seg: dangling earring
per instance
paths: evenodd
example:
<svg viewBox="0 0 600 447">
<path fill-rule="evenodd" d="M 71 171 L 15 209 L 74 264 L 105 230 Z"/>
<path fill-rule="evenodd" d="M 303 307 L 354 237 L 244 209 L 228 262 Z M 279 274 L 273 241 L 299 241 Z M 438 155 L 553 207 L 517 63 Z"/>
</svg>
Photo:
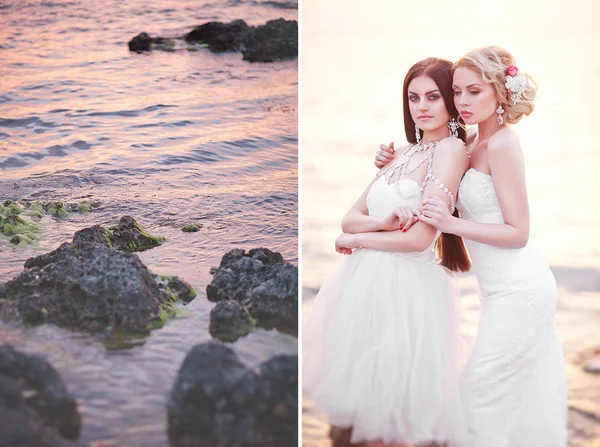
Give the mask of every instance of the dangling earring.
<svg viewBox="0 0 600 447">
<path fill-rule="evenodd" d="M 416 140 L 417 144 L 419 144 L 421 139 L 420 130 L 417 124 L 415 124 L 415 128 Z"/>
<path fill-rule="evenodd" d="M 459 125 L 453 116 L 453 118 L 449 121 L 448 125 L 450 132 L 449 130 L 449 135 L 454 138 L 458 138 L 458 129 Z"/>
<path fill-rule="evenodd" d="M 496 110 L 497 115 L 498 113 L 497 121 L 499 125 L 502 125 L 504 122 L 504 118 L 503 120 L 502 114 L 505 112 L 501 104 L 500 103 L 497 109 Z"/>
</svg>

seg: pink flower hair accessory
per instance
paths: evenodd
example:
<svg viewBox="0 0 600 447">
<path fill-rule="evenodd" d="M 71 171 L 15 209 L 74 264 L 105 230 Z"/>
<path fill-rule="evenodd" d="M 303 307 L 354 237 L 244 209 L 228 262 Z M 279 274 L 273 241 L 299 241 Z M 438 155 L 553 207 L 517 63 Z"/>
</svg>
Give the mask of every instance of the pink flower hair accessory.
<svg viewBox="0 0 600 447">
<path fill-rule="evenodd" d="M 515 66 L 509 66 L 506 70 L 506 75 L 509 76 L 515 76 L 518 72 L 518 68 Z"/>
<path fill-rule="evenodd" d="M 510 98 L 513 104 L 513 105 L 518 103 L 522 101 L 522 96 L 527 85 L 527 80 L 525 76 L 518 74 L 518 67 L 510 65 L 506 70 L 506 79 L 505 86 L 510 93 Z"/>
</svg>

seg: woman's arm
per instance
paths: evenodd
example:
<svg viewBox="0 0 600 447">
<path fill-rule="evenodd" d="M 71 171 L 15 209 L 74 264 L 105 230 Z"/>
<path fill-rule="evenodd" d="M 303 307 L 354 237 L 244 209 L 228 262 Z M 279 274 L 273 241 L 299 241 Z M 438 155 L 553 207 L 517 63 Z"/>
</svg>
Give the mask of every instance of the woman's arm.
<svg viewBox="0 0 600 447">
<path fill-rule="evenodd" d="M 429 223 L 444 232 L 451 233 L 464 238 L 489 245 L 505 248 L 521 248 L 527 244 L 529 236 L 529 211 L 525 181 L 525 171 L 521 148 L 516 135 L 510 131 L 500 131 L 490 139 L 487 149 L 488 161 L 492 175 L 493 183 L 504 220 L 504 224 L 490 224 L 473 222 L 453 217 L 434 200 L 424 201 L 422 221 Z"/>
<path fill-rule="evenodd" d="M 361 247 L 376 250 L 398 252 L 419 252 L 429 248 L 436 235 L 436 230 L 431 225 L 421 222 L 414 224 L 410 232 L 394 231 L 371 233 L 363 232 L 351 235 L 344 235 L 340 244 L 347 248 L 356 248 Z M 462 141 L 451 138 L 447 138 L 438 144 L 433 163 L 433 170 L 436 176 L 448 189 L 455 197 L 461 179 L 468 165 L 468 159 Z M 450 204 L 450 197 L 436 183 L 430 180 L 427 184 L 423 194 L 439 198 L 446 204 Z"/>
<path fill-rule="evenodd" d="M 420 252 L 426 249 L 432 243 L 435 236 L 435 228 L 421 222 L 416 222 L 409 233 L 399 230 L 383 232 L 360 233 L 349 236 L 354 236 L 354 241 L 349 248 L 366 248 L 376 250 L 394 252 Z"/>
<path fill-rule="evenodd" d="M 382 218 L 375 216 L 369 216 L 366 200 L 371 187 L 378 177 L 375 177 L 350 209 L 343 218 L 341 226 L 344 233 L 356 233 L 378 231 L 382 230 Z"/>
</svg>

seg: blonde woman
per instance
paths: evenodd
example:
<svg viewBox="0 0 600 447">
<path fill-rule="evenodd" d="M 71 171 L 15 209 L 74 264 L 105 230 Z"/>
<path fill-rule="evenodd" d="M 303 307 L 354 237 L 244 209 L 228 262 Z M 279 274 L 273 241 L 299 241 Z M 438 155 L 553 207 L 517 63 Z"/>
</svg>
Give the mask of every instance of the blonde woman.
<svg viewBox="0 0 600 447">
<path fill-rule="evenodd" d="M 462 218 L 450 215 L 443 203 L 436 198 L 424 199 L 420 209 L 420 219 L 443 232 L 462 237 L 466 242 L 480 289 L 481 313 L 477 336 L 461 382 L 463 401 L 472 447 L 565 447 L 567 443 L 567 423 L 566 376 L 562 348 L 556 333 L 554 320 L 557 303 L 557 290 L 554 277 L 548 265 L 535 248 L 529 243 L 529 213 L 522 150 L 516 133 L 510 126 L 534 110 L 535 86 L 531 79 L 518 68 L 512 55 L 502 48 L 492 46 L 470 52 L 453 64 L 454 103 L 466 125 L 477 125 L 477 135 L 468 146 L 470 165 L 459 186 L 457 205 Z M 383 147 L 378 158 L 383 159 L 388 149 Z"/>
</svg>

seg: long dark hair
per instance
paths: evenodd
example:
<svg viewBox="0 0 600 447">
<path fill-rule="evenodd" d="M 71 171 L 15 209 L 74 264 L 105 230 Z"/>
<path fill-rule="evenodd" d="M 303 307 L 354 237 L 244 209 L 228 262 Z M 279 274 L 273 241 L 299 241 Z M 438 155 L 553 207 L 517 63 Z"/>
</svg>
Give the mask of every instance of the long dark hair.
<svg viewBox="0 0 600 447">
<path fill-rule="evenodd" d="M 459 114 L 454 104 L 452 84 L 452 62 L 444 59 L 430 57 L 416 63 L 409 70 L 404 80 L 403 91 L 403 111 L 406 137 L 408 142 L 416 144 L 415 123 L 411 115 L 409 106 L 408 87 L 412 80 L 417 77 L 423 75 L 427 76 L 435 82 L 440 92 L 445 104 L 446 109 L 452 118 L 459 119 Z M 458 137 L 466 142 L 466 131 L 462 125 L 458 130 Z M 420 129 L 421 139 L 424 132 Z"/>
<path fill-rule="evenodd" d="M 405 130 L 407 141 L 416 144 L 415 123 L 410 113 L 408 95 L 408 87 L 411 81 L 418 76 L 425 75 L 431 78 L 436 84 L 444 101 L 447 110 L 451 117 L 459 120 L 459 114 L 454 104 L 452 84 L 452 63 L 444 59 L 430 57 L 414 64 L 409 70 L 404 80 L 403 91 L 403 106 Z M 453 271 L 469 271 L 471 267 L 471 261 L 467 252 L 463 239 L 453 234 L 442 233 L 436 242 L 435 247 L 437 254 L 441 259 L 441 265 Z M 463 125 L 458 130 L 458 137 L 466 143 L 466 132 Z M 458 210 L 454 210 L 454 216 L 459 217 Z M 424 132 L 420 129 L 421 139 Z"/>
</svg>

